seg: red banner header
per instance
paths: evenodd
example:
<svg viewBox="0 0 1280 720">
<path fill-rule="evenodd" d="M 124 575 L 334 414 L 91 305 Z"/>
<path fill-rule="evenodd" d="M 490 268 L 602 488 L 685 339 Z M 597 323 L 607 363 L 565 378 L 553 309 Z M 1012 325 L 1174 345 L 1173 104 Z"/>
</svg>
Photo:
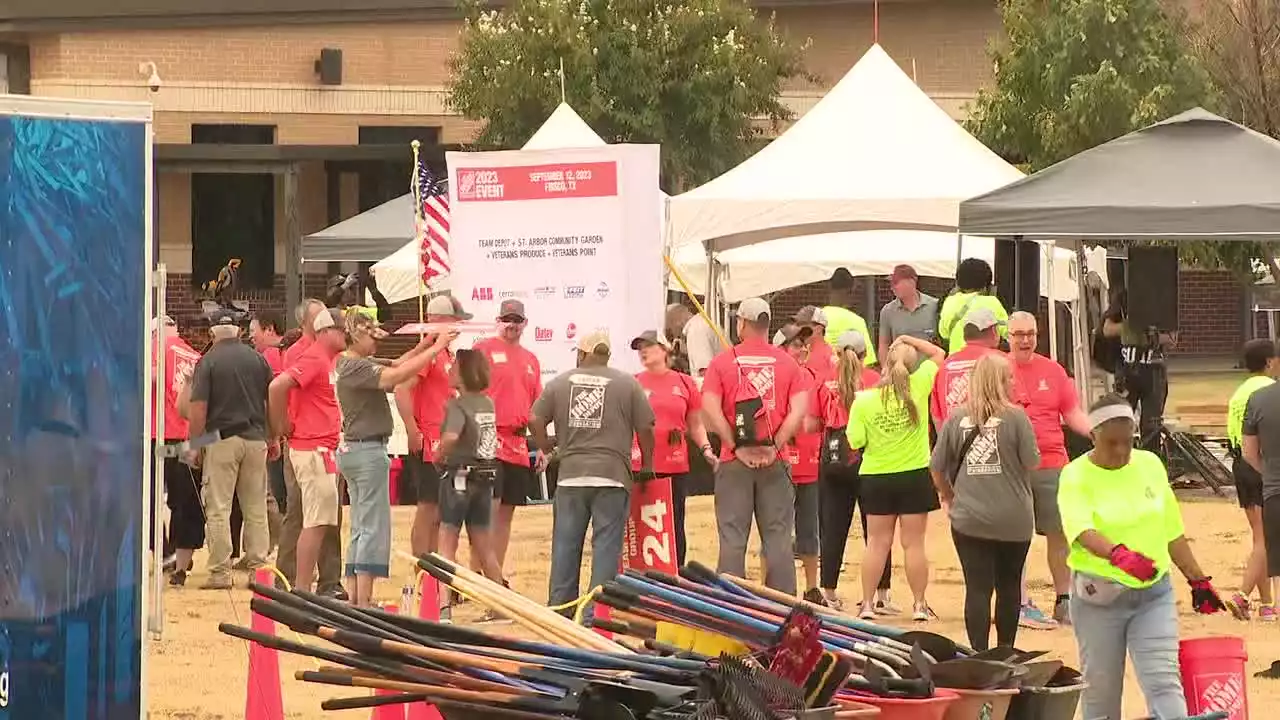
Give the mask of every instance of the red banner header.
<svg viewBox="0 0 1280 720">
<path fill-rule="evenodd" d="M 609 197 L 617 195 L 617 162 L 586 162 L 488 168 L 464 168 L 457 171 L 457 198 L 459 202 L 487 202 L 518 201 L 571 198 Z"/>
</svg>

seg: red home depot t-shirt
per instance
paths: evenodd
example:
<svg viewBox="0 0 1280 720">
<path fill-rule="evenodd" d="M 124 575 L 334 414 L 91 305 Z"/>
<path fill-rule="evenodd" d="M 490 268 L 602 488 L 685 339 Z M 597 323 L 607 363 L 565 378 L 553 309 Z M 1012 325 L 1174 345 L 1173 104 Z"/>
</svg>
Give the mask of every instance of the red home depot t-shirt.
<svg viewBox="0 0 1280 720">
<path fill-rule="evenodd" d="M 822 382 L 818 389 L 818 405 L 822 412 L 823 425 L 827 429 L 842 429 L 847 427 L 849 406 L 844 403 L 840 395 L 838 380 L 833 370 Z M 873 388 L 879 383 L 881 376 L 877 371 L 867 368 L 863 368 L 861 376 L 861 389 Z"/>
<path fill-rule="evenodd" d="M 969 342 L 959 351 L 950 355 L 942 364 L 935 379 L 930 399 L 930 413 L 939 428 L 953 410 L 968 400 L 969 376 L 978 359 L 991 353 L 1002 354 L 997 350 Z"/>
<path fill-rule="evenodd" d="M 701 395 L 694 380 L 685 374 L 669 370 L 662 373 L 643 371 L 635 376 L 644 391 L 655 416 L 655 440 L 653 470 L 657 475 L 673 475 L 688 473 L 690 452 L 687 441 L 688 415 L 701 407 Z M 641 470 L 638 444 L 633 441 L 632 460 L 632 470 Z M 674 432 L 679 434 L 675 442 L 670 442 Z"/>
<path fill-rule="evenodd" d="M 806 367 L 811 370 L 816 377 L 821 378 L 834 371 L 836 364 L 836 357 L 834 351 L 822 337 L 816 337 L 812 342 L 806 362 Z"/>
<path fill-rule="evenodd" d="M 303 335 L 284 351 L 282 358 L 282 368 L 288 368 L 296 364 L 298 360 L 308 349 L 314 345 L 314 339 Z M 297 412 L 297 388 L 290 390 L 287 411 L 287 416 L 291 426 L 295 423 Z"/>
<path fill-rule="evenodd" d="M 513 344 L 495 336 L 477 342 L 473 348 L 484 353 L 490 365 L 490 385 L 488 393 L 494 402 L 498 435 L 497 460 L 515 465 L 529 467 L 529 452 L 524 433 L 516 434 L 528 424 L 531 407 L 542 391 L 540 363 L 534 354 L 519 344 Z"/>
<path fill-rule="evenodd" d="M 454 360 L 453 351 L 447 350 L 437 354 L 433 361 L 421 370 L 413 394 L 413 406 L 414 418 L 424 438 L 424 460 L 433 461 L 439 445 L 446 402 L 455 395 L 449 376 Z"/>
<path fill-rule="evenodd" d="M 795 360 L 782 350 L 759 339 L 745 341 L 714 358 L 704 374 L 702 393 L 720 395 L 723 414 L 732 427 L 735 415 L 735 404 L 743 399 L 760 398 L 763 406 L 761 416 L 756 419 L 757 438 L 767 443 L 780 427 L 790 410 L 791 398 L 807 390 L 806 377 Z M 721 453 L 722 460 L 732 460 L 733 454 L 726 445 Z"/>
<path fill-rule="evenodd" d="M 330 352 L 324 345 L 312 344 L 284 371 L 294 378 L 298 385 L 293 392 L 291 406 L 295 412 L 289 446 L 293 450 L 337 449 L 341 427 L 341 415 L 333 382 L 337 354 Z"/>
<path fill-rule="evenodd" d="M 179 414 L 177 403 L 178 398 L 190 379 L 201 356 L 179 336 L 175 334 L 165 336 L 163 344 L 163 366 L 164 408 L 165 417 L 164 428 L 165 440 L 186 440 L 190 431 L 188 421 Z M 153 341 L 153 356 L 160 351 L 159 342 Z M 152 439 L 156 437 L 156 425 L 153 419 L 151 431 Z"/>
<path fill-rule="evenodd" d="M 1061 423 L 1064 415 L 1077 407 L 1079 399 L 1073 384 L 1063 367 L 1049 358 L 1036 354 L 1027 363 L 1020 363 L 1010 358 L 1014 375 L 1014 400 L 1024 408 L 1031 422 L 1041 457 L 1040 469 L 1056 469 L 1064 467 L 1069 461 Z"/>
<path fill-rule="evenodd" d="M 807 484 L 817 481 L 819 474 L 819 453 L 821 448 L 823 431 L 805 432 L 801 429 L 786 450 L 786 456 L 792 467 L 792 481 L 796 484 Z M 807 390 L 808 401 L 807 414 L 821 421 L 823 413 L 818 400 L 818 390 L 822 383 L 822 377 L 831 373 L 831 367 L 825 372 L 816 372 L 812 366 L 806 365 L 800 368 Z"/>
<path fill-rule="evenodd" d="M 284 370 L 284 362 L 282 354 L 279 348 L 275 346 L 267 346 L 260 351 L 266 361 L 272 372 L 273 377 L 279 375 Z"/>
</svg>

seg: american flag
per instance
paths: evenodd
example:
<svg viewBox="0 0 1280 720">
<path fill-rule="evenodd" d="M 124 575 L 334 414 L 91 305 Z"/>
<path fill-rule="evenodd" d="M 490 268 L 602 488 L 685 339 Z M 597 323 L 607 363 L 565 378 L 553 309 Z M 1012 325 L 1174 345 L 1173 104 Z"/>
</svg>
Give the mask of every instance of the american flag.
<svg viewBox="0 0 1280 720">
<path fill-rule="evenodd" d="M 451 268 L 449 257 L 450 225 L 450 212 L 447 180 L 437 178 L 425 163 L 418 166 L 413 190 L 420 201 L 415 209 L 416 219 L 416 229 L 420 242 L 421 265 L 423 282 L 430 287 L 434 278 L 449 274 Z"/>
</svg>

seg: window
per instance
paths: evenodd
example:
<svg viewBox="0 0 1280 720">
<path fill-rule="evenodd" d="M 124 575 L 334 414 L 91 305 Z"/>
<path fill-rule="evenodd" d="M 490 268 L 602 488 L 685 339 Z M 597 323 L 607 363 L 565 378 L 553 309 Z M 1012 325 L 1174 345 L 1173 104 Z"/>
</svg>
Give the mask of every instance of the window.
<svg viewBox="0 0 1280 720">
<path fill-rule="evenodd" d="M 275 265 L 275 178 L 272 174 L 254 173 L 197 173 L 192 175 L 192 280 L 197 287 L 217 277 L 217 273 L 233 257 L 243 261 L 237 278 L 241 289 L 269 289 L 274 285 Z M 192 144 L 243 145 L 275 144 L 275 127 L 259 125 L 210 125 L 194 124 L 192 128 Z"/>
</svg>

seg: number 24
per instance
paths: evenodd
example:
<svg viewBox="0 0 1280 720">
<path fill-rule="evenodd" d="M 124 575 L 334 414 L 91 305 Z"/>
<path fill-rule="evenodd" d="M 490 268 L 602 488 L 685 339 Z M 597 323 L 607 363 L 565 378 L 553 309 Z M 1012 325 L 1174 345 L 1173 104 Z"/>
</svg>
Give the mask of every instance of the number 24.
<svg viewBox="0 0 1280 720">
<path fill-rule="evenodd" d="M 667 511 L 666 502 L 659 500 L 641 508 L 641 521 L 656 534 L 645 536 L 642 543 L 642 553 L 646 563 L 653 564 L 656 560 L 668 565 L 672 561 L 669 534 L 665 532 L 665 525 L 664 521 Z"/>
</svg>

